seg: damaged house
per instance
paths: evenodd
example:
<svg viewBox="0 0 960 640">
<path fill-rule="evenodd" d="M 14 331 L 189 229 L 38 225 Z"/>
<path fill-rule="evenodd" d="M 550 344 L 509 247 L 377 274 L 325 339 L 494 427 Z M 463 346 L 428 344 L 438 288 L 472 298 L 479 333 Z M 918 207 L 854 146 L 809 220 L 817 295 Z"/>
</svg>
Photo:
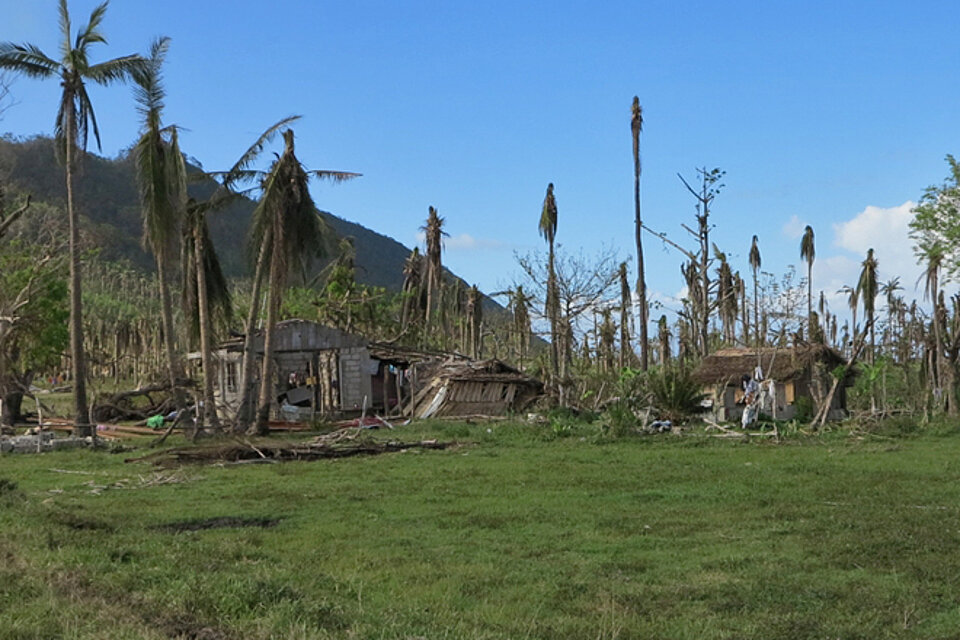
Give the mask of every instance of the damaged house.
<svg viewBox="0 0 960 640">
<path fill-rule="evenodd" d="M 704 358 L 693 374 L 694 379 L 704 387 L 704 391 L 712 401 L 713 417 L 719 421 L 739 421 L 744 408 L 741 378 L 744 374 L 754 376 L 758 367 L 762 375 L 761 411 L 775 419 L 790 420 L 801 414 L 813 415 L 821 401 L 826 398 L 833 381 L 831 372 L 846 361 L 836 350 L 821 344 L 804 344 L 787 348 L 766 347 L 761 349 L 735 348 L 722 349 Z M 834 421 L 846 417 L 846 388 L 852 385 L 855 374 L 851 373 L 838 387 L 833 397 L 827 418 Z"/>
<path fill-rule="evenodd" d="M 416 418 L 444 417 L 485 416 L 500 416 L 524 410 L 529 404 L 543 393 L 543 383 L 495 359 L 476 361 L 460 358 L 450 358 L 443 361 L 434 360 L 422 363 L 416 367 L 416 377 L 420 381 L 412 410 Z"/>
<path fill-rule="evenodd" d="M 428 356 L 383 345 L 370 344 L 365 338 L 313 322 L 294 319 L 278 323 L 275 330 L 275 416 L 288 419 L 307 420 L 326 415 L 358 413 L 365 408 L 385 413 L 401 405 L 409 395 L 409 386 L 405 374 L 411 362 Z M 221 344 L 214 353 L 216 389 L 215 396 L 220 414 L 229 419 L 235 418 L 241 399 L 240 381 L 243 353 L 243 337 L 238 337 Z M 261 372 L 264 336 L 262 330 L 254 337 L 255 377 Z M 191 359 L 199 364 L 199 354 L 191 354 Z"/>
<path fill-rule="evenodd" d="M 499 415 L 521 410 L 542 392 L 542 383 L 496 360 L 475 362 L 458 354 L 413 349 L 385 343 L 369 342 L 363 337 L 313 322 L 294 319 L 278 323 L 275 330 L 275 394 L 274 417 L 290 420 L 309 420 L 329 416 L 355 415 L 364 410 L 382 415 L 415 407 L 417 417 L 478 415 Z M 241 400 L 240 380 L 243 354 L 243 337 L 237 337 L 221 344 L 214 353 L 216 390 L 215 397 L 220 415 L 228 419 L 235 419 Z M 255 376 L 261 372 L 264 336 L 261 330 L 254 338 Z M 199 354 L 191 354 L 191 360 L 199 365 Z"/>
</svg>

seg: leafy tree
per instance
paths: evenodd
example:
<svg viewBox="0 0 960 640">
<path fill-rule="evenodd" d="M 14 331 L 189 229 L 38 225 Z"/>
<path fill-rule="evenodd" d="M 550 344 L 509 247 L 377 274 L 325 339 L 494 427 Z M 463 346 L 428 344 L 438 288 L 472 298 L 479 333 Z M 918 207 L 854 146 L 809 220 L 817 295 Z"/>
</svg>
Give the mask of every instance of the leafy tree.
<svg viewBox="0 0 960 640">
<path fill-rule="evenodd" d="M 89 62 L 89 49 L 94 44 L 107 42 L 100 27 L 109 3 L 103 2 L 92 11 L 88 23 L 80 28 L 74 39 L 66 0 L 59 0 L 59 23 L 61 39 L 59 60 L 49 57 L 33 44 L 0 43 L 0 69 L 9 69 L 15 73 L 41 79 L 58 78 L 62 90 L 55 125 L 58 152 L 66 168 L 67 209 L 69 225 L 70 283 L 70 336 L 76 430 L 79 435 L 91 435 L 86 392 L 86 371 L 83 339 L 79 237 L 79 223 L 74 201 L 74 177 L 79 153 L 85 150 L 91 128 L 99 149 L 100 143 L 99 131 L 92 104 L 86 90 L 86 81 L 104 85 L 125 80 L 144 70 L 144 61 L 140 56 L 130 55 L 95 64 Z"/>
<path fill-rule="evenodd" d="M 56 250 L 50 247 L 31 245 L 18 240 L 7 243 L 0 252 L 0 398 L 3 402 L 3 414 L 0 419 L 3 423 L 12 425 L 19 412 L 20 400 L 31 384 L 36 373 L 56 366 L 68 341 L 67 289 L 63 277 L 66 266 Z"/>
<path fill-rule="evenodd" d="M 932 185 L 926 189 L 918 204 L 912 211 L 914 217 L 910 224 L 910 235 L 914 243 L 914 249 L 919 261 L 928 261 L 932 255 L 939 255 L 944 273 L 944 280 L 949 281 L 960 277 L 960 163 L 951 155 L 946 155 L 950 173 L 941 185 Z"/>
</svg>

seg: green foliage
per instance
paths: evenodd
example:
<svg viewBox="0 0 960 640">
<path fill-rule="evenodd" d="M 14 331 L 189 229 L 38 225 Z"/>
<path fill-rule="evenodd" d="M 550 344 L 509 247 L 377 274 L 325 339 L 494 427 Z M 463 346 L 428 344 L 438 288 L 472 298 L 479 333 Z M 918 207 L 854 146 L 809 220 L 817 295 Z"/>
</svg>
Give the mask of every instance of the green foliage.
<svg viewBox="0 0 960 640">
<path fill-rule="evenodd" d="M 808 396 L 797 396 L 794 401 L 794 405 L 796 412 L 793 420 L 800 423 L 809 423 L 812 419 L 814 415 L 814 407 L 812 398 Z"/>
<path fill-rule="evenodd" d="M 28 288 L 31 292 L 26 298 L 26 303 L 13 313 L 17 319 L 11 332 L 0 346 L 0 355 L 10 372 L 20 376 L 56 365 L 69 340 L 68 327 L 67 289 L 63 261 L 55 257 L 44 258 L 46 248 L 17 241 L 5 244 L 0 252 L 0 313 L 11 314 L 11 307 L 21 292 Z"/>
<path fill-rule="evenodd" d="M 646 388 L 651 397 L 651 402 L 661 418 L 676 421 L 682 421 L 702 411 L 701 404 L 705 397 L 701 390 L 701 385 L 692 378 L 691 370 L 682 365 L 672 365 L 664 367 L 660 367 L 650 370 L 647 375 Z"/>
<path fill-rule="evenodd" d="M 75 185 L 77 199 L 84 203 L 85 218 L 81 219 L 83 233 L 101 250 L 102 258 L 109 261 L 125 260 L 143 270 L 152 271 L 155 263 L 139 242 L 142 226 L 134 163 L 132 155 L 123 155 L 113 160 L 91 155 L 86 156 L 83 179 Z M 32 193 L 34 201 L 31 211 L 38 206 L 48 206 L 61 210 L 65 202 L 63 170 L 55 164 L 51 138 L 40 137 L 18 140 L 0 137 L 0 155 L 9 171 L 8 179 L 13 193 Z M 403 265 L 411 250 L 391 238 L 323 211 L 323 216 L 338 237 L 353 236 L 356 253 L 357 278 L 359 282 L 396 291 L 401 290 Z M 244 251 L 245 235 L 255 204 L 247 198 L 239 198 L 222 210 L 207 217 L 212 241 L 216 247 L 227 278 L 247 277 L 251 276 L 248 257 Z M 198 201 L 206 201 L 217 186 L 211 179 L 192 183 L 188 193 Z M 311 274 L 321 268 L 324 262 L 312 264 Z M 187 166 L 191 175 L 197 175 L 198 166 Z"/>
<path fill-rule="evenodd" d="M 949 279 L 960 276 L 960 163 L 950 154 L 946 158 L 950 172 L 942 184 L 930 186 L 926 189 L 918 204 L 913 210 L 914 217 L 910 224 L 910 236 L 914 243 L 914 248 L 919 260 L 925 263 L 932 258 L 945 260 L 943 266 Z"/>
<path fill-rule="evenodd" d="M 646 404 L 647 395 L 646 390 L 646 378 L 640 369 L 625 367 L 620 373 L 615 383 L 615 396 L 613 401 L 607 405 L 604 415 L 609 435 L 613 437 L 621 437 L 634 432 L 641 423 L 638 413 Z"/>
</svg>

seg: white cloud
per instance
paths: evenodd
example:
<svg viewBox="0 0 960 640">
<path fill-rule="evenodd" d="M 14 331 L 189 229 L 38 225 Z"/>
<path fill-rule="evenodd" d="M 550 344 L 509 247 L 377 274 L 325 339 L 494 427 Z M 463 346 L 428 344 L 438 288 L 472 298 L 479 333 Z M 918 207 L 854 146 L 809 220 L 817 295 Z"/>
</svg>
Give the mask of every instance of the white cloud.
<svg viewBox="0 0 960 640">
<path fill-rule="evenodd" d="M 830 256 L 819 250 L 814 264 L 813 277 L 814 289 L 823 291 L 833 312 L 847 315 L 847 297 L 837 291 L 844 286 L 856 286 L 868 249 L 873 248 L 878 264 L 878 274 L 880 282 L 886 282 L 898 277 L 905 298 L 912 299 L 919 296 L 915 286 L 921 271 L 913 252 L 913 244 L 908 234 L 914 202 L 908 201 L 899 206 L 887 208 L 868 206 L 850 219 L 833 225 L 834 245 L 842 252 Z M 878 306 L 884 304 L 878 300 Z"/>
<path fill-rule="evenodd" d="M 466 233 L 456 235 L 444 238 L 443 243 L 444 249 L 450 251 L 471 251 L 475 250 L 500 248 L 504 246 L 503 243 L 497 240 L 486 238 L 478 238 Z M 421 230 L 416 236 L 417 245 L 422 247 L 425 241 L 425 235 Z"/>
<path fill-rule="evenodd" d="M 785 236 L 791 239 L 797 239 L 801 237 L 805 228 L 805 224 L 801 222 L 798 216 L 795 214 L 782 226 L 782 231 Z"/>
</svg>

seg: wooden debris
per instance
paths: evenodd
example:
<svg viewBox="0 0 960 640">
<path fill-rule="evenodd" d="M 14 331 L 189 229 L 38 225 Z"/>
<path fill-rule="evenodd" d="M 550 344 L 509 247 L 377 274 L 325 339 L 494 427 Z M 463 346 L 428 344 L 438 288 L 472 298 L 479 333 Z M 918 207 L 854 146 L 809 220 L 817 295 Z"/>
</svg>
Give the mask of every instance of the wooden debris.
<svg viewBox="0 0 960 640">
<path fill-rule="evenodd" d="M 363 455 L 372 455 L 416 449 L 445 449 L 458 444 L 453 442 L 439 442 L 435 440 L 425 440 L 417 442 L 402 442 L 398 441 L 380 442 L 359 439 L 359 431 L 339 430 L 303 443 L 259 443 L 255 446 L 248 442 L 237 441 L 232 443 L 198 447 L 175 448 L 135 458 L 126 459 L 125 463 L 150 461 L 159 466 L 172 466 L 180 464 L 203 463 L 239 463 L 253 460 L 294 461 L 342 458 Z"/>
</svg>

